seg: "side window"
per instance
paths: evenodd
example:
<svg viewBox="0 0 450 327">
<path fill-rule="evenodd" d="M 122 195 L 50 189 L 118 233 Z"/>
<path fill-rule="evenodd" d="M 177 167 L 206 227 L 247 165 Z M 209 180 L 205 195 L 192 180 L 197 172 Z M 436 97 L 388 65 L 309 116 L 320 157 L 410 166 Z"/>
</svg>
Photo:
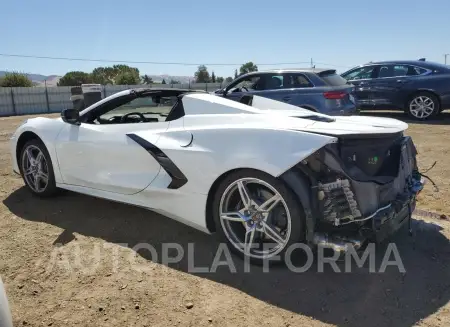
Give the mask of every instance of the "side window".
<svg viewBox="0 0 450 327">
<path fill-rule="evenodd" d="M 414 66 L 409 66 L 408 75 L 420 75 L 424 74 L 428 72 L 428 70 L 420 67 Z"/>
<path fill-rule="evenodd" d="M 274 90 L 283 88 L 285 83 L 284 80 L 284 76 L 280 74 L 265 74 L 261 80 L 261 88 L 258 90 Z"/>
<path fill-rule="evenodd" d="M 367 66 L 359 68 L 358 68 L 349 72 L 341 76 L 343 77 L 347 80 L 353 80 L 368 79 L 373 78 L 373 73 L 376 67 L 377 66 Z"/>
<path fill-rule="evenodd" d="M 382 65 L 379 70 L 378 77 L 379 78 L 399 77 L 403 77 L 408 75 L 409 70 L 410 66 L 404 65 Z"/>
<path fill-rule="evenodd" d="M 253 75 L 239 80 L 238 79 L 237 83 L 227 88 L 232 92 L 241 92 L 243 88 L 244 89 L 251 91 L 252 90 L 258 90 L 262 89 L 261 80 L 261 76 L 259 75 Z"/>
<path fill-rule="evenodd" d="M 285 77 L 286 82 L 284 86 L 286 88 L 300 88 L 313 87 L 313 85 L 305 75 L 301 74 L 290 74 L 285 76 Z"/>
<path fill-rule="evenodd" d="M 393 66 L 391 65 L 383 65 L 385 66 L 380 66 L 377 78 L 382 78 L 393 77 L 394 73 L 393 72 Z"/>
<path fill-rule="evenodd" d="M 393 69 L 393 76 L 396 77 L 406 76 L 409 75 L 408 72 L 410 67 L 405 65 L 395 65 Z"/>
</svg>

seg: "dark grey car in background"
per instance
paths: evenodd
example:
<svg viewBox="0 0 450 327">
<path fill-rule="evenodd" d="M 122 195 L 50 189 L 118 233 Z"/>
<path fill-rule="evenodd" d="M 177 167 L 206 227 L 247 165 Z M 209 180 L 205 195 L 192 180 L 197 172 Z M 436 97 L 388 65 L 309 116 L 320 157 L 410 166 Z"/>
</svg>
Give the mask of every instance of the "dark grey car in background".
<svg viewBox="0 0 450 327">
<path fill-rule="evenodd" d="M 421 60 L 413 60 L 373 62 L 353 68 L 341 75 L 356 87 L 355 92 L 358 109 L 388 109 L 403 110 L 411 117 L 418 120 L 425 120 L 435 116 L 445 109 L 450 109 L 450 66 Z"/>
<path fill-rule="evenodd" d="M 249 95 L 256 95 L 287 103 L 314 111 L 330 115 L 347 115 L 354 114 L 356 111 L 354 96 L 354 86 L 338 75 L 334 69 L 317 69 L 272 70 L 248 73 L 240 76 L 225 87 L 214 92 L 216 95 L 225 97 L 229 99 L 245 103 Z"/>
</svg>

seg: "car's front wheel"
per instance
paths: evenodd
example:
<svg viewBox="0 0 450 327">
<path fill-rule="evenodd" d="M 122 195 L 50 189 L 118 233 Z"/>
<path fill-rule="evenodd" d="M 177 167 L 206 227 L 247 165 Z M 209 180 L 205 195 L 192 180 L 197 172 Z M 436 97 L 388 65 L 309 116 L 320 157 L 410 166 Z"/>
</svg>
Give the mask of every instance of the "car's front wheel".
<svg viewBox="0 0 450 327">
<path fill-rule="evenodd" d="M 434 94 L 426 92 L 421 92 L 412 96 L 408 102 L 406 110 L 408 115 L 412 118 L 418 120 L 426 120 L 436 115 L 440 112 L 440 104 L 438 98 Z"/>
<path fill-rule="evenodd" d="M 267 260 L 279 262 L 285 259 L 286 252 L 291 245 L 304 239 L 304 214 L 297 198 L 289 188 L 280 180 L 260 171 L 246 169 L 229 174 L 222 182 L 217 189 L 213 205 L 216 228 L 219 235 L 228 245 L 229 249 L 242 257 L 248 256 L 252 262 L 260 264 Z"/>
<path fill-rule="evenodd" d="M 25 144 L 22 149 L 20 155 L 20 168 L 21 174 L 26 185 L 32 193 L 43 197 L 47 197 L 55 194 L 57 190 L 51 159 L 49 154 L 44 144 L 39 139 L 32 139 Z"/>
</svg>

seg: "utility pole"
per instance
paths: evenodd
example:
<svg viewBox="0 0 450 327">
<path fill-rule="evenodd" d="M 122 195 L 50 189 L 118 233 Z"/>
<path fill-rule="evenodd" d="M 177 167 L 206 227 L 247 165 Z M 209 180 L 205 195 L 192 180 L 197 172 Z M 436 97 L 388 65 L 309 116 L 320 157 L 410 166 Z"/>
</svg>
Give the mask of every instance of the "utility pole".
<svg viewBox="0 0 450 327">
<path fill-rule="evenodd" d="M 447 56 L 450 54 L 444 54 L 445 62 L 446 65 L 447 63 Z"/>
<path fill-rule="evenodd" d="M 313 66 L 313 58 L 311 58 L 311 63 L 310 64 L 311 68 L 315 68 Z"/>
</svg>

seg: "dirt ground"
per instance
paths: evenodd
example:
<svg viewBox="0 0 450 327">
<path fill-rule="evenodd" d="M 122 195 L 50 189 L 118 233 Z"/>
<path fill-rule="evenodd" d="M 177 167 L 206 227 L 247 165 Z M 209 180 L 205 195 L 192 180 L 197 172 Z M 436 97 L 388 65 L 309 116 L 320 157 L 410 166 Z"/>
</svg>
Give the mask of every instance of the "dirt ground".
<svg viewBox="0 0 450 327">
<path fill-rule="evenodd" d="M 8 145 L 9 135 L 25 117 L 0 118 L 0 270 L 9 298 L 15 326 L 294 326 L 450 326 L 450 221 L 438 217 L 416 218 L 413 223 L 415 237 L 409 237 L 405 231 L 394 238 L 407 273 L 399 272 L 398 267 L 389 267 L 385 272 L 369 273 L 367 267 L 353 268 L 351 272 L 332 272 L 330 268 L 321 273 L 315 268 L 303 273 L 294 273 L 283 267 L 272 268 L 269 274 L 260 267 L 251 266 L 251 273 L 246 273 L 240 260 L 234 260 L 238 273 L 231 273 L 227 267 L 220 267 L 216 273 L 193 272 L 186 258 L 177 264 L 162 265 L 160 258 L 163 243 L 178 242 L 187 253 L 191 242 L 195 248 L 195 267 L 211 267 L 218 244 L 214 238 L 147 210 L 67 192 L 56 198 L 44 200 L 33 197 L 23 186 L 23 181 L 12 173 Z M 446 164 L 449 153 L 450 114 L 446 113 L 441 119 L 429 124 L 410 124 L 408 134 L 413 136 L 419 152 L 420 167 L 423 171 L 437 161 L 436 165 L 428 174 L 440 188 L 437 193 L 429 182 L 420 197 L 417 209 L 450 215 L 450 165 Z M 149 242 L 156 250 L 155 254 L 136 245 Z M 403 114 L 389 114 L 395 118 L 404 119 Z M 377 257 L 378 268 L 382 258 Z"/>
</svg>

